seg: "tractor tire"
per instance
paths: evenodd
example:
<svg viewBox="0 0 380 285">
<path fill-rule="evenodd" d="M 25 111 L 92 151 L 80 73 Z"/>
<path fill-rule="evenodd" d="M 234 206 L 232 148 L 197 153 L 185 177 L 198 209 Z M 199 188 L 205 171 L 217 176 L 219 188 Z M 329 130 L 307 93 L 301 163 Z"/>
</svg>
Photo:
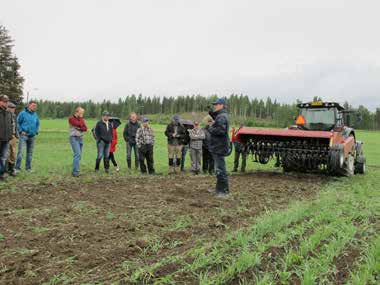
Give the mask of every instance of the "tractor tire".
<svg viewBox="0 0 380 285">
<path fill-rule="evenodd" d="M 366 158 L 364 156 L 360 155 L 356 158 L 355 165 L 355 174 L 365 174 L 366 170 Z"/>
<path fill-rule="evenodd" d="M 341 175 L 349 177 L 349 176 L 353 176 L 355 173 L 355 159 L 353 155 L 354 154 L 349 154 L 345 160 L 343 166 L 342 170 L 340 171 L 341 173 Z"/>
<path fill-rule="evenodd" d="M 345 161 L 344 156 L 344 150 L 343 145 L 339 144 L 337 144 L 332 146 L 330 150 L 328 167 L 329 171 L 333 174 L 337 174 L 339 175 L 341 173 L 344 166 Z"/>
</svg>

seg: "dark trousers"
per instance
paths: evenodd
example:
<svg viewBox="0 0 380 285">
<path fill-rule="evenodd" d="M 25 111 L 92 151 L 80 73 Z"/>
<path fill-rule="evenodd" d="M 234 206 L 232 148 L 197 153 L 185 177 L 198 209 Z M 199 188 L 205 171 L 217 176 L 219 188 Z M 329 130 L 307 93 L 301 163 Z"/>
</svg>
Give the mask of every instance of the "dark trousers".
<svg viewBox="0 0 380 285">
<path fill-rule="evenodd" d="M 240 152 L 235 150 L 234 163 L 234 171 L 237 171 L 239 166 L 240 155 L 242 158 L 241 171 L 244 172 L 245 172 L 246 166 L 246 162 L 247 154 L 245 153 Z"/>
<path fill-rule="evenodd" d="M 139 166 L 139 151 L 136 143 L 133 143 L 127 142 L 126 148 L 127 152 L 127 160 L 128 168 L 131 168 L 132 154 L 132 149 L 134 153 L 135 165 L 136 170 Z"/>
<path fill-rule="evenodd" d="M 8 154 L 9 145 L 9 141 L 0 141 L 0 177 L 3 177 L 6 170 L 6 162 Z"/>
<path fill-rule="evenodd" d="M 116 162 L 114 153 L 112 152 L 109 153 L 109 158 L 112 163 L 115 167 L 118 166 L 117 162 Z"/>
<path fill-rule="evenodd" d="M 182 150 L 181 168 L 182 172 L 184 170 L 185 160 L 186 159 L 186 155 L 189 149 L 189 145 L 183 145 Z"/>
<path fill-rule="evenodd" d="M 153 145 L 142 145 L 139 149 L 139 156 L 140 168 L 142 173 L 147 173 L 147 169 L 148 167 L 148 170 L 149 174 L 153 174 L 155 172 L 154 167 L 153 149 Z M 145 159 L 147 163 L 147 167 L 146 167 L 145 163 Z"/>
<path fill-rule="evenodd" d="M 225 158 L 223 155 L 219 155 L 212 152 L 212 156 L 215 164 L 215 170 L 217 179 L 216 190 L 217 192 L 224 193 L 229 193 L 228 176 L 226 168 Z"/>
<path fill-rule="evenodd" d="M 202 169 L 204 173 L 207 173 L 212 174 L 214 171 L 214 161 L 211 154 L 208 150 L 209 149 L 203 149 L 202 156 L 203 163 L 202 164 Z"/>
</svg>

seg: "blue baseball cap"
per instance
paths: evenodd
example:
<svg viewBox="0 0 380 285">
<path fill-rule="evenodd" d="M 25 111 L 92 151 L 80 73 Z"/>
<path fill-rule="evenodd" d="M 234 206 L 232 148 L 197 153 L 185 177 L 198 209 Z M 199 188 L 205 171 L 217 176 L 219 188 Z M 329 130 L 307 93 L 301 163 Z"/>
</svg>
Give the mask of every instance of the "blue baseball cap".
<svg viewBox="0 0 380 285">
<path fill-rule="evenodd" d="M 226 103 L 224 98 L 218 98 L 214 103 L 213 101 L 212 105 L 219 105 L 217 104 L 225 105 Z"/>
<path fill-rule="evenodd" d="M 142 120 L 143 123 L 147 122 L 150 120 L 146 117 L 143 117 Z"/>
<path fill-rule="evenodd" d="M 178 122 L 180 121 L 180 119 L 179 115 L 174 115 L 173 117 L 173 121 Z"/>
</svg>

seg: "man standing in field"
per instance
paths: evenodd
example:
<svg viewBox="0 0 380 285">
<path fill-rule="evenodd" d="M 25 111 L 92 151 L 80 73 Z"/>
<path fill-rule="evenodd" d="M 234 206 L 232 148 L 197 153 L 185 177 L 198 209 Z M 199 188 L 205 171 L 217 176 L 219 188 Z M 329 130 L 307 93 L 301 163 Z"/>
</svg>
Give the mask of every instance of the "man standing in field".
<svg viewBox="0 0 380 285">
<path fill-rule="evenodd" d="M 169 174 L 176 174 L 176 166 L 179 167 L 181 166 L 182 149 L 183 145 L 183 141 L 186 135 L 186 131 L 184 127 L 180 123 L 180 118 L 178 115 L 174 115 L 171 123 L 167 125 L 165 132 L 166 138 L 167 136 L 168 146 L 169 171 Z M 175 157 L 175 163 L 173 162 Z"/>
<path fill-rule="evenodd" d="M 8 111 L 7 107 L 9 99 L 7 95 L 0 95 L 0 182 L 5 180 L 4 174 L 6 170 L 5 166 L 7 158 L 9 146 L 9 142 L 12 138 L 13 129 L 12 116 L 10 112 Z"/>
<path fill-rule="evenodd" d="M 240 156 L 242 157 L 241 172 L 244 173 L 246 169 L 246 163 L 247 155 L 244 148 L 244 145 L 237 141 L 235 142 L 234 143 L 234 147 L 235 151 L 234 156 L 234 165 L 233 172 L 237 172 L 239 167 L 239 164 Z M 237 131 L 244 126 L 241 123 Z"/>
<path fill-rule="evenodd" d="M 131 165 L 132 161 L 131 159 L 132 153 L 132 149 L 134 153 L 135 166 L 135 169 L 138 169 L 139 165 L 138 148 L 137 149 L 136 139 L 136 135 L 137 131 L 140 127 L 140 125 L 137 120 L 137 116 L 135 112 L 130 113 L 130 114 L 128 123 L 125 126 L 123 134 L 125 142 L 126 142 L 127 160 L 127 165 L 129 170 L 131 169 Z"/>
<path fill-rule="evenodd" d="M 154 146 L 155 138 L 154 130 L 149 126 L 149 122 L 148 118 L 143 117 L 142 120 L 143 125 L 137 130 L 136 137 L 136 143 L 138 147 L 139 153 L 139 160 L 141 172 L 142 174 L 146 174 L 148 169 L 149 174 L 155 174 L 154 163 L 154 155 L 153 150 Z M 147 163 L 147 168 L 145 163 L 145 159 Z"/>
<path fill-rule="evenodd" d="M 77 107 L 74 114 L 69 117 L 70 142 L 73 152 L 72 177 L 78 177 L 80 173 L 80 162 L 82 153 L 83 143 L 83 134 L 87 131 L 87 127 L 85 122 L 83 118 L 84 113 L 84 109 L 80 107 Z"/>
<path fill-rule="evenodd" d="M 15 166 L 17 150 L 18 135 L 17 128 L 17 120 L 15 112 L 16 110 L 16 105 L 11 102 L 8 102 L 8 109 L 12 116 L 12 127 L 13 125 L 12 132 L 12 138 L 9 143 L 9 148 L 7 164 L 8 162 L 8 171 L 9 175 L 14 176 L 16 175 Z"/>
<path fill-rule="evenodd" d="M 205 134 L 203 130 L 199 126 L 199 122 L 195 121 L 197 122 L 194 122 L 194 128 L 190 130 L 188 130 L 190 139 L 190 154 L 192 167 L 191 168 L 192 172 L 196 175 L 198 175 L 200 171 L 201 162 L 202 156 L 202 147 L 203 141 L 205 138 Z"/>
<path fill-rule="evenodd" d="M 28 105 L 23 111 L 18 114 L 17 120 L 19 136 L 19 141 L 17 157 L 16 166 L 16 172 L 20 171 L 25 146 L 27 151 L 26 157 L 26 161 L 25 170 L 30 172 L 32 168 L 32 159 L 35 141 L 35 137 L 39 132 L 40 122 L 36 111 L 37 109 L 37 102 L 32 100 L 28 104 Z"/>
<path fill-rule="evenodd" d="M 210 116 L 207 120 L 207 124 L 203 129 L 203 130 L 205 134 L 205 138 L 202 145 L 202 164 L 203 174 L 207 174 L 207 173 L 211 175 L 214 173 L 214 162 L 211 154 L 209 150 L 210 136 L 209 127 L 213 124 L 213 120 Z"/>
<path fill-rule="evenodd" d="M 230 148 L 229 137 L 229 119 L 227 111 L 225 109 L 225 98 L 220 98 L 215 102 L 213 103 L 214 111 L 213 116 L 215 119 L 214 123 L 209 127 L 210 137 L 209 150 L 211 153 L 214 160 L 217 180 L 215 191 L 213 191 L 218 197 L 223 198 L 228 196 L 229 192 L 228 175 L 226 169 L 225 156 L 227 156 L 229 152 Z"/>
<path fill-rule="evenodd" d="M 113 136 L 112 126 L 109 121 L 109 117 L 110 115 L 108 111 L 103 111 L 101 120 L 96 124 L 94 132 L 95 132 L 95 136 L 97 141 L 97 157 L 96 161 L 95 172 L 98 172 L 99 170 L 101 160 L 103 159 L 105 172 L 108 173 L 110 168 L 109 157 L 110 148 Z"/>
</svg>

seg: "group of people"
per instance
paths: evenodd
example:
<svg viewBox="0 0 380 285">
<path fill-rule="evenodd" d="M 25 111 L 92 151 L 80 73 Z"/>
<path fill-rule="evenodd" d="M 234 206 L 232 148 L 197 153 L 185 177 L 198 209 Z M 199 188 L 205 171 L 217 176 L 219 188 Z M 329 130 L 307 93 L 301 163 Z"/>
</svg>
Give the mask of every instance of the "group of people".
<svg viewBox="0 0 380 285">
<path fill-rule="evenodd" d="M 32 171 L 32 160 L 35 136 L 38 135 L 40 122 L 36 112 L 37 106 L 37 101 L 30 101 L 23 111 L 21 111 L 16 117 L 16 105 L 10 101 L 7 95 L 0 95 L 0 181 L 5 180 L 5 174 L 7 173 L 11 176 L 15 176 L 21 168 L 21 165 L 25 148 L 27 149 L 26 158 L 25 171 Z"/>
<path fill-rule="evenodd" d="M 192 172 L 197 175 L 201 172 L 201 166 L 204 173 L 213 174 L 215 169 L 217 180 L 216 188 L 211 190 L 218 196 L 223 197 L 228 196 L 229 190 L 228 177 L 226 169 L 225 156 L 230 153 L 229 132 L 229 120 L 225 105 L 225 100 L 221 98 L 213 103 L 214 110 L 205 127 L 201 129 L 199 121 L 190 124 L 182 121 L 178 115 L 174 115 L 172 121 L 166 126 L 165 135 L 167 137 L 169 174 L 174 174 L 184 170 L 185 155 L 188 149 L 190 150 Z M 154 159 L 155 132 L 150 125 L 148 117 L 143 117 L 139 123 L 136 113 L 132 112 L 124 128 L 123 136 L 126 143 L 127 161 L 127 166 L 130 171 L 132 167 L 132 152 L 134 156 L 135 169 L 140 168 L 141 174 L 155 174 Z M 118 141 L 116 128 L 118 127 L 117 121 L 111 117 L 109 112 L 105 111 L 92 131 L 97 147 L 97 156 L 95 164 L 95 172 L 99 171 L 101 161 L 103 160 L 105 172 L 109 172 L 111 161 L 118 172 L 119 168 L 114 155 Z M 72 173 L 75 178 L 80 175 L 80 162 L 83 144 L 83 135 L 88 129 L 83 118 L 84 108 L 78 107 L 69 119 L 70 135 L 70 141 L 74 155 Z"/>
<path fill-rule="evenodd" d="M 191 122 L 181 120 L 178 115 L 174 115 L 172 121 L 166 126 L 165 135 L 167 137 L 169 173 L 174 174 L 184 170 L 184 164 L 187 150 L 190 150 L 191 170 L 196 176 L 200 173 L 202 168 L 204 174 L 216 174 L 217 180 L 216 188 L 211 191 L 220 196 L 226 196 L 229 192 L 228 178 L 226 169 L 225 156 L 230 153 L 229 132 L 229 120 L 225 105 L 225 100 L 221 98 L 213 103 L 214 109 L 207 120 L 206 126 L 201 128 L 199 121 Z M 16 116 L 16 105 L 12 103 L 6 95 L 0 95 L 0 180 L 4 180 L 7 172 L 14 177 L 20 169 L 24 150 L 27 150 L 25 169 L 30 172 L 32 168 L 32 159 L 35 137 L 39 131 L 39 119 L 36 111 L 38 102 L 32 101 L 28 102 L 27 107 Z M 135 170 L 139 168 L 142 174 L 155 174 L 154 163 L 154 155 L 155 133 L 149 123 L 149 119 L 145 117 L 138 121 L 136 113 L 132 112 L 124 128 L 123 137 L 126 143 L 127 163 L 128 170 L 132 168 L 132 154 L 133 154 Z M 117 131 L 118 123 L 106 110 L 91 131 L 96 141 L 97 149 L 97 154 L 94 171 L 99 172 L 101 161 L 103 160 L 105 172 L 109 172 L 111 161 L 117 172 L 119 168 L 114 155 L 118 140 Z M 73 152 L 72 175 L 76 177 L 80 176 L 80 164 L 83 147 L 83 134 L 89 130 L 83 117 L 85 110 L 78 106 L 74 113 L 68 118 L 70 138 L 70 142 Z M 17 142 L 18 148 L 16 157 Z"/>
</svg>

